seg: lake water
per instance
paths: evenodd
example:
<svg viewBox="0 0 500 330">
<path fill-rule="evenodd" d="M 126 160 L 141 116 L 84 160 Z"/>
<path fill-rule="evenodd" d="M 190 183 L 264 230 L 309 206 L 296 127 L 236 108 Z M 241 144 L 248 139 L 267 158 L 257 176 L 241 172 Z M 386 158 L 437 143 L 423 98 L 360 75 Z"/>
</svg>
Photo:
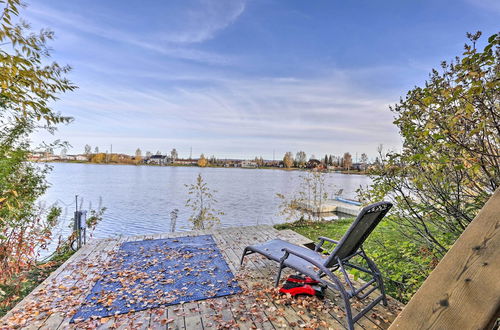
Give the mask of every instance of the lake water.
<svg viewBox="0 0 500 330">
<path fill-rule="evenodd" d="M 224 212 L 220 226 L 224 227 L 279 223 L 285 221 L 278 214 L 280 201 L 275 193 L 292 194 L 297 191 L 304 171 L 228 168 L 168 167 L 53 163 L 53 170 L 48 178 L 51 185 L 41 203 L 48 205 L 56 203 L 64 209 L 59 234 L 68 233 L 75 206 L 75 195 L 80 195 L 84 209 L 101 205 L 107 208 L 103 219 L 98 225 L 93 235 L 96 239 L 119 235 L 134 235 L 167 232 L 170 230 L 170 212 L 175 209 L 179 209 L 176 231 L 190 230 L 191 226 L 188 219 L 191 214 L 185 203 L 188 197 L 186 185 L 194 183 L 199 172 L 210 188 L 217 191 L 214 195 L 218 201 L 216 208 Z M 337 173 L 328 173 L 325 180 L 327 191 L 331 194 L 342 188 L 344 197 L 356 198 L 356 189 L 371 182 L 368 177 L 360 175 L 348 175 Z"/>
</svg>

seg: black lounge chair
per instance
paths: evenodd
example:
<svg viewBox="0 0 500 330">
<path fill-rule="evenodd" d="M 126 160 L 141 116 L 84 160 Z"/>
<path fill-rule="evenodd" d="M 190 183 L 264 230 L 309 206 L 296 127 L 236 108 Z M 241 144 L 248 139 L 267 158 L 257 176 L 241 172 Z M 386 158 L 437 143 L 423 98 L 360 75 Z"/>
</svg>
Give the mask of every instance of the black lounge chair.
<svg viewBox="0 0 500 330">
<path fill-rule="evenodd" d="M 289 267 L 304 275 L 308 276 L 318 281 L 324 286 L 340 291 L 342 297 L 344 301 L 349 329 L 354 329 L 354 323 L 381 301 L 385 307 L 387 303 L 383 281 L 380 272 L 373 261 L 365 254 L 362 245 L 366 239 L 393 205 L 388 202 L 379 202 L 363 208 L 355 220 L 339 242 L 325 237 L 320 237 L 314 251 L 303 246 L 299 246 L 280 239 L 275 239 L 267 242 L 246 247 L 243 252 L 241 260 L 242 265 L 245 256 L 254 253 L 259 253 L 279 263 L 278 273 L 276 277 L 275 285 L 278 286 L 283 268 Z M 365 298 L 377 288 L 380 288 L 381 295 L 353 317 L 351 312 L 350 299 L 356 297 L 361 300 Z M 347 274 L 345 267 L 353 268 L 371 275 L 372 279 L 358 289 L 354 287 Z M 326 255 L 319 252 L 325 240 L 337 245 L 330 255 Z M 351 263 L 350 259 L 356 256 L 363 258 L 368 265 L 368 269 Z M 348 286 L 347 290 L 339 278 L 332 272 L 339 269 L 343 275 Z"/>
</svg>

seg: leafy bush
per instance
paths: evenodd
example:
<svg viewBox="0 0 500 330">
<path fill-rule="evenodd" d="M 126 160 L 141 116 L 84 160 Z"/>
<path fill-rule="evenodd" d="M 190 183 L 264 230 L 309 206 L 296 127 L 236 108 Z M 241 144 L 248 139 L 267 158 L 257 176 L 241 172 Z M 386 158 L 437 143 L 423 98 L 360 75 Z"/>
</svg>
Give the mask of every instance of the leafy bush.
<svg viewBox="0 0 500 330">
<path fill-rule="evenodd" d="M 310 210 L 320 210 L 326 201 L 328 196 L 328 192 L 325 186 L 325 173 L 320 171 L 306 171 L 299 176 L 300 182 L 298 191 L 288 195 L 277 193 L 276 196 L 280 201 L 279 210 L 278 215 L 283 217 L 288 221 L 292 221 L 298 218 L 304 219 L 305 218 L 310 219 L 321 220 L 323 215 L 319 212 L 313 211 Z M 305 209 L 304 204 L 308 206 Z"/>
<path fill-rule="evenodd" d="M 33 151 L 29 139 L 30 134 L 39 130 L 54 131 L 57 124 L 70 122 L 71 118 L 62 116 L 51 108 L 52 102 L 57 100 L 59 94 L 77 88 L 64 77 L 70 68 L 53 62 L 49 64 L 50 50 L 47 44 L 54 36 L 50 30 L 41 30 L 38 34 L 31 31 L 29 25 L 19 18 L 19 11 L 23 6 L 20 0 L 1 0 L 0 19 L 0 90 L 0 285 L 2 297 L 0 305 L 7 306 L 26 291 L 29 276 L 37 264 L 40 249 L 44 249 L 52 237 L 52 230 L 56 224 L 60 211 L 57 207 L 46 210 L 35 206 L 36 200 L 44 193 L 48 186 L 45 177 L 50 168 L 35 165 L 27 161 L 29 153 Z M 49 148 L 62 145 L 56 142 L 43 147 Z"/>
<path fill-rule="evenodd" d="M 394 124 L 399 128 L 403 143 L 402 152 L 391 152 L 385 155 L 381 153 L 379 164 L 371 171 L 373 182 L 372 186 L 361 194 L 365 201 L 391 200 L 395 206 L 391 209 L 392 218 L 403 235 L 422 245 L 437 258 L 441 258 L 474 218 L 492 194 L 500 185 L 500 38 L 498 34 L 492 35 L 482 51 L 475 46 L 482 33 L 468 34 L 471 44 L 466 44 L 463 56 L 450 63 L 443 62 L 440 71 L 434 69 L 423 87 L 416 87 L 408 92 L 406 97 L 391 109 L 395 115 Z"/>
</svg>

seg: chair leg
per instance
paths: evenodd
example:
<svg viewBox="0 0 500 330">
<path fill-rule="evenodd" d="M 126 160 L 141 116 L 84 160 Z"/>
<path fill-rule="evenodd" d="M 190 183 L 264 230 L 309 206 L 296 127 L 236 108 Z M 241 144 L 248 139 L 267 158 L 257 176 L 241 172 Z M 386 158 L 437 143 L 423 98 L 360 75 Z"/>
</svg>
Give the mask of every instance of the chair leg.
<svg viewBox="0 0 500 330">
<path fill-rule="evenodd" d="M 336 287 L 333 287 L 339 291 L 344 302 L 344 307 L 346 314 L 347 321 L 347 325 L 349 330 L 353 330 L 355 321 L 354 322 L 350 303 L 350 298 L 351 298 L 341 282 L 338 277 L 331 272 L 327 272 L 329 273 L 324 273 L 332 280 Z"/>
<path fill-rule="evenodd" d="M 341 294 L 344 301 L 344 303 L 346 314 L 347 319 L 348 327 L 349 330 L 354 330 L 354 323 L 349 299 L 345 294 Z"/>
<path fill-rule="evenodd" d="M 245 257 L 246 256 L 255 252 L 249 250 L 246 248 L 245 248 L 242 255 L 240 263 L 240 267 L 242 265 Z"/>
<path fill-rule="evenodd" d="M 275 287 L 278 287 L 281 276 L 282 271 L 284 267 L 283 266 L 281 262 L 279 265 L 279 267 L 278 272 L 276 276 L 275 283 Z"/>
<path fill-rule="evenodd" d="M 285 252 L 284 256 L 280 259 L 278 272 L 276 278 L 275 282 L 275 286 L 276 288 L 279 284 L 280 279 L 283 268 L 285 268 L 284 264 L 285 260 L 289 257 L 289 252 Z"/>
<path fill-rule="evenodd" d="M 374 273 L 374 277 L 377 282 L 382 298 L 382 303 L 384 306 L 388 306 L 388 303 L 385 291 L 385 287 L 384 285 L 382 276 L 377 266 L 376 265 L 363 251 L 362 256 L 367 262 L 369 267 L 372 271 Z"/>
<path fill-rule="evenodd" d="M 381 292 L 382 298 L 382 302 L 384 306 L 388 306 L 388 303 L 385 291 L 385 287 L 383 281 L 383 280 L 380 274 L 377 275 L 377 279 L 379 286 L 379 288 Z"/>
</svg>

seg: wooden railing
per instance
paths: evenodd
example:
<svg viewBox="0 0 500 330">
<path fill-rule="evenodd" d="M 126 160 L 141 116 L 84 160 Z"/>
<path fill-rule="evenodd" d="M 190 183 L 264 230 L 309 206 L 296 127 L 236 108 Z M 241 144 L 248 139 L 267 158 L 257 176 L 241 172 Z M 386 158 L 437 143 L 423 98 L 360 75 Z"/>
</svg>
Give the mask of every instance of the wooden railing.
<svg viewBox="0 0 500 330">
<path fill-rule="evenodd" d="M 498 189 L 440 262 L 390 327 L 390 329 L 486 329 L 492 328 L 499 315 L 500 309 L 500 189 Z"/>
</svg>

